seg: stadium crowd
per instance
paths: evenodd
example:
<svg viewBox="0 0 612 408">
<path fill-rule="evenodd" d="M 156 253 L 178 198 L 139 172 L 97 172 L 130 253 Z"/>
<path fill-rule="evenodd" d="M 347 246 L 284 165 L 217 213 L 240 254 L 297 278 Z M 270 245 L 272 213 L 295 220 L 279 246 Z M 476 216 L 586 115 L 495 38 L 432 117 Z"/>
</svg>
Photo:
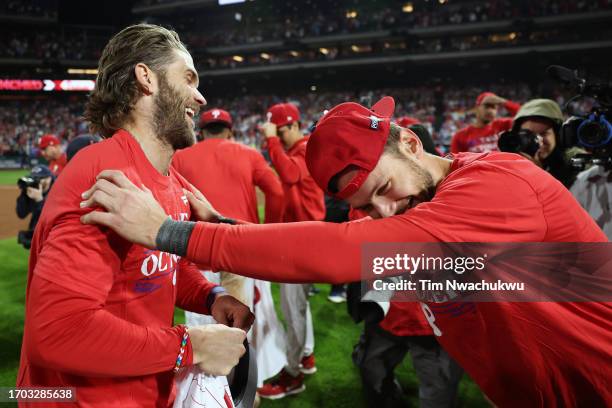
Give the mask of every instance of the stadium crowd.
<svg viewBox="0 0 612 408">
<path fill-rule="evenodd" d="M 354 9 L 339 7 L 332 7 L 326 2 L 319 3 L 315 1 L 293 2 L 284 8 L 284 24 L 278 24 L 278 18 L 270 19 L 278 10 L 257 9 L 251 14 L 243 13 L 237 19 L 236 28 L 228 30 L 227 24 L 215 30 L 207 25 L 207 33 L 193 33 L 186 36 L 188 43 L 201 47 L 212 47 L 222 45 L 234 45 L 276 40 L 294 40 L 308 37 L 405 28 L 423 28 L 448 25 L 537 17 L 604 10 L 611 7 L 607 1 L 577 1 L 553 0 L 538 2 L 499 0 L 441 4 L 406 4 L 400 13 L 399 3 L 396 8 L 384 7 L 365 2 L 357 3 Z M 195 27 L 201 27 L 193 17 L 187 17 L 176 25 L 183 32 L 190 32 Z"/>
<path fill-rule="evenodd" d="M 329 8 L 328 3 L 320 4 L 315 1 L 293 3 L 271 13 L 265 6 L 255 8 L 253 13 L 236 14 L 235 29 L 228 29 L 226 20 L 212 15 L 207 17 L 204 25 L 200 17 L 187 16 L 171 23 L 184 35 L 185 41 L 196 55 L 218 46 L 248 44 L 274 40 L 291 41 L 311 37 L 388 29 L 423 28 L 452 24 L 472 23 L 508 19 L 513 20 L 570 13 L 589 12 L 610 9 L 610 2 L 604 1 L 589 2 L 585 1 L 573 2 L 558 0 L 539 2 L 511 2 L 507 0 L 497 0 L 488 2 L 424 5 L 414 6 L 414 12 L 401 12 L 395 8 L 368 5 L 356 6 L 354 11 L 339 12 L 342 8 Z M 247 56 L 239 63 L 230 56 L 200 58 L 200 68 L 221 68 L 252 64 L 271 64 L 287 62 L 336 59 L 348 57 L 357 57 L 374 53 L 394 54 L 401 53 L 429 53 L 451 51 L 461 51 L 528 44 L 539 44 L 575 40 L 575 32 L 555 29 L 543 30 L 435 38 L 427 38 L 391 43 L 374 42 L 362 44 L 357 48 L 350 45 L 329 48 L 328 52 L 322 53 L 315 49 L 311 50 L 274 52 L 265 57 L 258 54 Z M 0 40 L 5 46 L 0 49 L 0 57 L 13 58 L 38 58 L 46 60 L 97 60 L 109 34 L 76 28 L 70 30 L 45 28 L 37 30 L 14 30 L 0 31 Z M 28 7 L 34 14 L 45 11 L 33 0 Z M 24 5 L 16 6 L 9 2 L 6 10 L 23 11 Z M 593 38 L 601 38 L 602 32 L 596 31 Z M 581 32 L 580 38 L 584 40 L 587 33 Z M 200 31 L 205 26 L 206 32 Z"/>
<path fill-rule="evenodd" d="M 347 100 L 362 100 L 366 105 L 384 95 L 393 95 L 397 101 L 396 117 L 407 116 L 415 117 L 429 129 L 437 146 L 444 151 L 448 150 L 452 135 L 472 120 L 475 97 L 485 88 L 514 101 L 523 102 L 531 98 L 533 94 L 528 86 L 522 83 L 514 83 L 505 85 L 475 86 L 464 87 L 454 86 L 427 86 L 399 89 L 382 89 L 357 92 L 314 92 L 292 94 L 289 98 L 302 111 L 302 127 L 305 132 L 320 117 L 323 111 Z M 74 97 L 68 100 L 47 99 L 43 100 L 2 102 L 0 113 L 0 155 L 18 155 L 29 148 L 36 139 L 46 133 L 56 133 L 65 144 L 78 134 L 87 133 L 86 125 L 82 117 L 84 97 Z M 284 95 L 245 95 L 237 97 L 210 100 L 208 105 L 225 107 L 235 119 L 234 138 L 239 142 L 259 149 L 262 142 L 258 127 L 265 119 L 265 107 L 286 99 Z M 561 105 L 565 100 L 565 94 L 557 89 L 552 97 Z"/>
</svg>

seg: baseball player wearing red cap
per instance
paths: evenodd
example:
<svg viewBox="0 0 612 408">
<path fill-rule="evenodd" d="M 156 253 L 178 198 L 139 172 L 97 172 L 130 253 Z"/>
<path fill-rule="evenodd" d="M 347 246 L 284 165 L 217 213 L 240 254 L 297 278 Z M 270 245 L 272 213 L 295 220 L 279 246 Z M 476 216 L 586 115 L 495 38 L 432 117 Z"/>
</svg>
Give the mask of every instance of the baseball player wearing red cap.
<svg viewBox="0 0 612 408">
<path fill-rule="evenodd" d="M 319 188 L 310 175 L 305 162 L 306 146 L 308 138 L 303 136 L 300 127 L 300 113 L 297 107 L 289 102 L 273 105 L 267 112 L 267 122 L 260 127 L 264 135 L 270 159 L 280 178 L 283 187 L 285 200 L 283 222 L 314 221 L 323 220 L 325 216 L 324 192 Z M 281 284 L 281 307 L 286 322 L 287 334 L 287 364 L 279 376 L 259 389 L 258 393 L 264 398 L 277 399 L 306 390 L 303 382 L 304 374 L 313 374 L 316 370 L 313 350 L 306 350 L 306 343 L 308 326 L 312 326 L 312 319 L 309 312 L 308 293 L 310 288 L 309 284 Z"/>
<path fill-rule="evenodd" d="M 183 191 L 192 187 L 169 165 L 174 151 L 195 142 L 192 117 L 206 101 L 197 89 L 198 78 L 190 55 L 176 33 L 155 25 L 140 24 L 126 28 L 112 38 L 102 53 L 96 86 L 86 106 L 86 116 L 95 131 L 105 136 L 106 140 L 82 149 L 57 180 L 49 196 L 35 231 L 31 249 L 26 294 L 24 335 L 17 383 L 18 387 L 74 387 L 76 405 L 86 407 L 172 406 L 175 393 L 173 370 L 198 364 L 206 374 L 227 375 L 245 351 L 243 343 L 253 318 L 248 308 L 204 279 L 195 265 L 178 256 L 132 244 L 107 229 L 82 225 L 78 218 L 88 210 L 79 207 L 82 189 L 93 182 L 100 170 L 121 167 L 129 179 L 156 195 L 168 217 L 187 221 L 192 215 Z M 173 323 L 175 305 L 202 314 L 212 314 L 216 320 L 236 326 L 215 325 L 188 328 Z M 65 406 L 60 400 L 44 406 Z"/>
<path fill-rule="evenodd" d="M 451 141 L 451 153 L 468 152 L 473 152 L 477 153 L 494 151 L 498 151 L 498 134 L 503 131 L 508 130 L 512 127 L 513 118 L 520 108 L 520 104 L 508 100 L 500 97 L 490 92 L 483 92 L 477 97 L 475 107 L 476 120 L 474 124 L 466 127 L 456 132 Z M 496 118 L 499 105 L 503 105 L 511 117 L 503 118 Z"/>
<path fill-rule="evenodd" d="M 67 158 L 66 153 L 62 152 L 60 140 L 53 134 L 46 134 L 41 137 L 38 145 L 40 152 L 44 159 L 49 162 L 48 166 L 56 177 L 58 176 L 65 166 L 67 162 Z"/>
<path fill-rule="evenodd" d="M 229 113 L 221 108 L 209 109 L 201 115 L 200 124 L 203 140 L 195 145 L 179 151 L 173 157 L 172 166 L 202 193 L 217 208 L 222 208 L 223 213 L 231 217 L 246 220 L 253 223 L 259 222 L 255 187 L 259 187 L 265 195 L 265 223 L 281 222 L 283 207 L 283 190 L 278 178 L 260 153 L 253 149 L 232 141 L 232 119 Z M 245 294 L 245 278 L 240 276 L 223 272 L 221 276 L 221 285 L 236 298 L 248 305 L 251 297 Z"/>
<path fill-rule="evenodd" d="M 369 109 L 355 103 L 342 103 L 328 112 L 311 135 L 306 158 L 311 175 L 322 188 L 379 219 L 345 224 L 297 223 L 266 226 L 213 223 L 221 217 L 203 202 L 187 195 L 199 219 L 212 221 L 187 224 L 166 219 L 149 193 L 126 183 L 120 172 L 109 172 L 99 176 L 126 187 L 115 189 L 106 213 L 92 212 L 82 219 L 84 223 L 95 222 L 109 226 L 129 240 L 178 253 L 214 269 L 235 270 L 255 278 L 289 282 L 344 282 L 360 280 L 361 243 L 374 242 L 607 242 L 605 235 L 565 188 L 549 174 L 520 156 L 506 153 L 464 153 L 448 159 L 425 154 L 417 137 L 411 132 L 389 123 L 394 101 L 384 98 Z M 423 311 L 440 343 L 498 407 L 530 406 L 611 406 L 612 401 L 610 356 L 612 352 L 611 303 L 581 302 L 449 302 L 423 304 Z M 257 253 L 257 262 L 252 262 L 244 253 Z M 96 184 L 87 194 L 97 191 L 102 187 Z M 94 204 L 99 200 L 89 199 L 84 205 Z M 112 203 L 127 202 L 119 208 Z M 163 237 L 173 233 L 172 241 Z"/>
</svg>

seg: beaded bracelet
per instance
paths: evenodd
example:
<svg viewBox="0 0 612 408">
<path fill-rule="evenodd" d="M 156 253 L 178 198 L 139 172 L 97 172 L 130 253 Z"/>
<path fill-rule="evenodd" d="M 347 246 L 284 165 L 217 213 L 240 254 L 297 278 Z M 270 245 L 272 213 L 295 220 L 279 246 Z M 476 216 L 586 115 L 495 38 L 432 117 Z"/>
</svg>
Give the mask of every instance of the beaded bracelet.
<svg viewBox="0 0 612 408">
<path fill-rule="evenodd" d="M 181 367 L 181 366 L 185 351 L 185 347 L 187 343 L 189 337 L 188 330 L 186 327 L 182 338 L 182 339 L 179 353 L 176 362 L 174 370 L 175 373 L 178 372 Z"/>
</svg>

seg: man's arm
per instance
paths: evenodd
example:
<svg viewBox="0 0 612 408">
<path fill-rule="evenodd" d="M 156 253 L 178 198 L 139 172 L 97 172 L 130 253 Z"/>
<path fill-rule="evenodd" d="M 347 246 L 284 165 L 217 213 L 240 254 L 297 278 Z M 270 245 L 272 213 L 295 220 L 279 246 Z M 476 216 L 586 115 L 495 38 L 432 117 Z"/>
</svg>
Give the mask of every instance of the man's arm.
<svg viewBox="0 0 612 408">
<path fill-rule="evenodd" d="M 194 264 L 182 258 L 179 264 L 179 271 L 177 271 L 177 306 L 185 310 L 207 315 L 212 315 L 218 323 L 248 331 L 254 320 L 254 316 L 248 307 L 235 298 L 226 294 L 223 287 L 213 284 L 206 280 L 202 274 Z"/>
<path fill-rule="evenodd" d="M 24 345 L 31 363 L 59 371 L 78 375 L 104 377 L 145 375 L 172 370 L 178 356 L 183 330 L 180 326 L 164 328 L 139 326 L 121 319 L 106 311 L 103 303 L 78 291 L 74 291 L 34 274 L 30 285 L 29 299 L 37 298 L 36 302 L 28 302 L 26 325 L 24 333 Z M 186 348 L 182 366 L 192 365 L 192 350 L 191 343 Z M 88 270 L 82 266 L 81 271 Z"/>
<path fill-rule="evenodd" d="M 214 293 L 212 293 L 213 288 L 219 287 L 207 280 L 194 264 L 185 259 L 179 260 L 179 267 L 177 271 L 177 292 L 176 305 L 181 309 L 205 315 L 210 315 L 210 305 L 214 299 Z"/>
<path fill-rule="evenodd" d="M 288 156 L 284 150 L 278 137 L 269 137 L 267 139 L 268 149 L 271 161 L 283 183 L 291 185 L 299 182 L 305 169 L 297 159 Z"/>
<path fill-rule="evenodd" d="M 255 152 L 253 162 L 254 169 L 253 174 L 253 180 L 255 185 L 261 189 L 265 196 L 265 223 L 276 223 L 282 221 L 284 195 L 281 183 L 277 177 L 261 155 Z"/>
<path fill-rule="evenodd" d="M 518 103 L 514 102 L 510 100 L 505 100 L 504 104 L 503 104 L 508 113 L 510 117 L 514 117 L 518 112 L 522 106 Z"/>
<path fill-rule="evenodd" d="M 304 222 L 264 225 L 229 225 L 198 222 L 191 233 L 186 257 L 198 263 L 209 265 L 215 270 L 235 271 L 242 275 L 264 280 L 280 282 L 324 282 L 338 284 L 361 280 L 361 247 L 364 242 L 434 242 L 436 238 L 401 216 L 384 219 L 340 224 L 320 222 Z M 258 262 L 251 262 L 252 258 L 246 254 L 252 254 L 257 257 Z"/>
<path fill-rule="evenodd" d="M 16 210 L 17 216 L 21 219 L 25 218 L 29 214 L 32 212 L 32 206 L 33 208 L 34 201 L 29 198 L 23 190 L 18 197 L 16 203 Z"/>
</svg>

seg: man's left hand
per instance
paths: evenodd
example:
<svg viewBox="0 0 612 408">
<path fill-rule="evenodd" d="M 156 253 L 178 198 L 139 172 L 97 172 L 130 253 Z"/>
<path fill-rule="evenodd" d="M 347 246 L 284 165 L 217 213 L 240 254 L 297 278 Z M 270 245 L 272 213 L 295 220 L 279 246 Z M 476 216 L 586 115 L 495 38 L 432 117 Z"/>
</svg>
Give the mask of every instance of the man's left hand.
<svg viewBox="0 0 612 408">
<path fill-rule="evenodd" d="M 273 123 L 268 121 L 264 123 L 259 126 L 259 129 L 266 138 L 272 137 L 276 137 L 277 135 L 277 126 Z"/>
<path fill-rule="evenodd" d="M 248 307 L 230 295 L 223 293 L 218 293 L 211 307 L 211 314 L 217 322 L 232 327 L 239 328 L 248 332 L 254 321 L 255 317 Z"/>
</svg>

